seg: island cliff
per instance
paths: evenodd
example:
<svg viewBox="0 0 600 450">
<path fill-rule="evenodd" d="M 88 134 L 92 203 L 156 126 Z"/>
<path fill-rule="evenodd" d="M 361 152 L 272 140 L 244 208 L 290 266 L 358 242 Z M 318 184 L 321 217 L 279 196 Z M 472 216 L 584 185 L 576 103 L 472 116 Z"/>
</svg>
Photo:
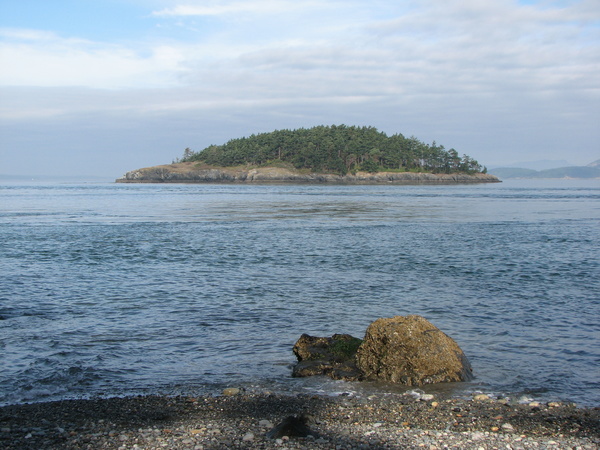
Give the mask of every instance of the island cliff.
<svg viewBox="0 0 600 450">
<path fill-rule="evenodd" d="M 290 168 L 272 167 L 249 168 L 229 167 L 214 167 L 192 162 L 185 162 L 167 165 L 163 165 L 139 169 L 128 172 L 115 182 L 122 183 L 271 183 L 318 183 L 341 184 L 441 184 L 501 182 L 496 176 L 482 173 L 469 174 L 461 173 L 439 173 L 393 172 L 378 172 L 374 173 L 358 171 L 354 174 L 343 175 L 330 173 L 320 173 Z"/>
</svg>

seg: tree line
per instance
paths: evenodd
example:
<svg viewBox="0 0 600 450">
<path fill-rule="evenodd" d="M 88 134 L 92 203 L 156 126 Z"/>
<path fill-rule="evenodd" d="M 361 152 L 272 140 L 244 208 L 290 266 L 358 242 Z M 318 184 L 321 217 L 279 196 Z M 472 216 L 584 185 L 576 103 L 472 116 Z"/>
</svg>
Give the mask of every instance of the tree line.
<svg viewBox="0 0 600 450">
<path fill-rule="evenodd" d="M 182 162 L 203 162 L 210 165 L 226 167 L 245 165 L 264 166 L 284 164 L 290 164 L 299 169 L 309 169 L 316 172 L 325 172 L 338 173 L 343 175 L 361 170 L 369 172 L 390 171 L 409 171 L 439 173 L 469 173 L 488 172 L 475 160 L 466 155 L 460 156 L 454 148 L 447 150 L 441 145 L 424 143 L 414 137 L 407 138 L 400 134 L 389 136 L 373 127 L 361 127 L 341 125 L 333 125 L 291 130 L 285 129 L 233 139 L 222 145 L 212 145 L 198 152 L 194 152 L 187 148 L 184 152 Z"/>
</svg>

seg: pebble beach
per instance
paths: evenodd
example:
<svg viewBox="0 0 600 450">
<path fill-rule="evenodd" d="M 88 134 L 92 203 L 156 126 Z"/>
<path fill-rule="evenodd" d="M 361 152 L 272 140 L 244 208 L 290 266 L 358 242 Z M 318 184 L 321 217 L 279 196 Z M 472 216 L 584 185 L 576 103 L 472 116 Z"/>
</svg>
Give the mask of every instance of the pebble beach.
<svg viewBox="0 0 600 450">
<path fill-rule="evenodd" d="M 4 406 L 0 408 L 0 448 L 9 449 L 254 449 L 505 449 L 600 449 L 600 408 L 578 408 L 575 404 L 530 402 L 523 404 L 507 399 L 495 399 L 481 394 L 470 399 L 440 398 L 429 395 L 400 395 L 380 394 L 360 397 L 344 394 L 333 396 L 309 395 L 283 395 L 268 393 L 249 393 L 233 388 L 224 391 L 221 395 L 198 397 L 149 396 L 62 401 Z M 298 418 L 306 425 L 300 433 L 283 425 Z"/>
</svg>

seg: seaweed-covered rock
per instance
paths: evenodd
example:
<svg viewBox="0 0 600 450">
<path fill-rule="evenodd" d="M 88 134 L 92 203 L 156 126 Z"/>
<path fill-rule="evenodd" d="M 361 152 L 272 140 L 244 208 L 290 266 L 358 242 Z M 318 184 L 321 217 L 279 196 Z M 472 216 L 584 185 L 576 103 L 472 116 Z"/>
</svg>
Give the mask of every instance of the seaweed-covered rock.
<svg viewBox="0 0 600 450">
<path fill-rule="evenodd" d="M 359 339 L 347 334 L 336 334 L 331 337 L 316 337 L 303 334 L 296 343 L 293 348 L 294 353 L 297 357 L 299 362 L 293 369 L 292 376 L 297 377 L 305 377 L 315 375 L 327 375 L 334 379 L 339 379 L 351 381 L 360 379 L 360 373 L 356 366 L 355 360 L 356 350 L 362 341 Z"/>
<path fill-rule="evenodd" d="M 467 358 L 456 342 L 424 318 L 416 315 L 381 318 L 372 323 L 367 329 L 364 340 L 358 349 L 356 356 L 356 364 L 365 380 L 379 380 L 410 385 L 420 385 L 443 382 L 465 381 L 472 378 L 472 369 Z"/>
</svg>

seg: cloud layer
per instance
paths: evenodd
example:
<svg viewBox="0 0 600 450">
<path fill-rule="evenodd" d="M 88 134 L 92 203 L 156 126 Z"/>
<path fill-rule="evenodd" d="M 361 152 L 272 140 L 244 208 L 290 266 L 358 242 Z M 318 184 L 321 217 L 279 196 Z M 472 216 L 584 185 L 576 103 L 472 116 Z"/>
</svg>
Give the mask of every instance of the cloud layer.
<svg viewBox="0 0 600 450">
<path fill-rule="evenodd" d="M 600 122 L 600 5 L 596 1 L 520 3 L 497 0 L 486 2 L 458 0 L 414 2 L 371 1 L 325 2 L 259 1 L 189 1 L 181 4 L 165 1 L 145 13 L 150 26 L 135 38 L 119 42 L 91 40 L 84 36 L 66 36 L 52 30 L 3 28 L 0 32 L 0 62 L 11 62 L 0 73 L 0 115 L 4 145 L 0 143 L 0 163 L 9 168 L 21 160 L 10 152 L 36 141 L 19 136 L 33 124 L 48 127 L 49 152 L 56 151 L 62 139 L 69 140 L 68 126 L 89 120 L 90 133 L 112 133 L 117 147 L 129 148 L 119 160 L 110 159 L 102 171 L 124 171 L 138 166 L 170 161 L 184 147 L 199 148 L 247 133 L 334 123 L 372 125 L 390 133 L 400 132 L 454 147 L 488 165 L 526 159 L 570 159 L 578 165 L 600 157 L 600 133 L 594 124 Z M 152 137 L 145 148 L 136 149 L 128 130 Z M 84 142 L 83 155 L 101 152 L 90 142 Z M 175 125 L 177 134 L 160 123 Z M 121 129 L 124 117 L 130 128 Z"/>
</svg>

